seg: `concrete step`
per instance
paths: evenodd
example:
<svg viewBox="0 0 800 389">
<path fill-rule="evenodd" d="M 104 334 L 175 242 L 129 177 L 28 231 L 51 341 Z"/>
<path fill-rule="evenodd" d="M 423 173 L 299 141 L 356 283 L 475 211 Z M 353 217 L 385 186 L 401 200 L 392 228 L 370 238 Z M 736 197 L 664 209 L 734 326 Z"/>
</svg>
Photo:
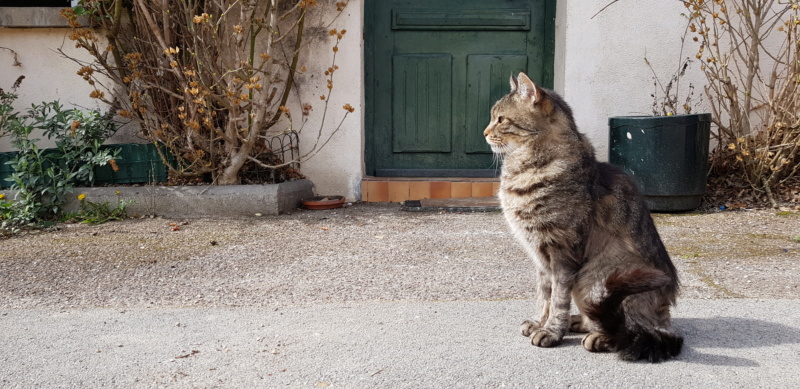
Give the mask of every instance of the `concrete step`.
<svg viewBox="0 0 800 389">
<path fill-rule="evenodd" d="M 421 212 L 441 211 L 454 212 L 496 212 L 501 210 L 498 198 L 494 197 L 478 197 L 456 198 L 434 199 L 408 200 L 403 202 L 401 208 L 406 211 Z"/>
</svg>

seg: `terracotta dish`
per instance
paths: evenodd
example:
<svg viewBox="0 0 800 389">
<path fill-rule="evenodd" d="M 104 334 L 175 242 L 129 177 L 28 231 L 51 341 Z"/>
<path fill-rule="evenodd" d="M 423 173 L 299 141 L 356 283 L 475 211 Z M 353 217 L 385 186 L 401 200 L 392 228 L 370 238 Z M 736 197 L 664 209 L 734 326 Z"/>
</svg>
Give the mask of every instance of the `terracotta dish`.
<svg viewBox="0 0 800 389">
<path fill-rule="evenodd" d="M 303 207 L 310 210 L 317 210 L 338 208 L 343 206 L 345 198 L 342 196 L 318 196 L 314 197 L 308 198 L 302 200 Z"/>
</svg>

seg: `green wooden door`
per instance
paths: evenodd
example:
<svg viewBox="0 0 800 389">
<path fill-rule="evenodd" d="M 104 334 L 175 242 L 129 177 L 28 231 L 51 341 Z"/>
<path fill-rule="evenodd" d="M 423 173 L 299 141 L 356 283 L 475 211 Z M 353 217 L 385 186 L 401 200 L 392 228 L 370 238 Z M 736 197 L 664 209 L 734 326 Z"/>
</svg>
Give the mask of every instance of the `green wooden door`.
<svg viewBox="0 0 800 389">
<path fill-rule="evenodd" d="M 524 71 L 536 81 L 548 87 L 552 85 L 552 70 L 555 0 L 371 0 L 366 3 L 365 41 L 366 51 L 366 160 L 367 174 L 377 176 L 494 176 L 497 172 L 490 150 L 483 138 L 482 132 L 489 120 L 489 111 L 493 103 L 508 90 L 508 78 L 513 73 Z"/>
</svg>

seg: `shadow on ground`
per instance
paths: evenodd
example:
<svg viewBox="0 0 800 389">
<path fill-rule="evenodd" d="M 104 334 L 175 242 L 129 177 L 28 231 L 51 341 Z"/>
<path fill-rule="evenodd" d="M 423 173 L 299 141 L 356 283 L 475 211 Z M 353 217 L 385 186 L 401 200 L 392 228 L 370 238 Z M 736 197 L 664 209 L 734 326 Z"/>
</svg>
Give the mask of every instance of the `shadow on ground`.
<svg viewBox="0 0 800 389">
<path fill-rule="evenodd" d="M 760 366 L 757 362 L 746 358 L 702 352 L 698 350 L 731 350 L 748 349 L 800 343 L 800 329 L 763 320 L 737 317 L 713 317 L 709 318 L 677 318 L 673 320 L 674 325 L 685 337 L 684 351 L 681 359 L 688 362 L 714 366 Z"/>
</svg>

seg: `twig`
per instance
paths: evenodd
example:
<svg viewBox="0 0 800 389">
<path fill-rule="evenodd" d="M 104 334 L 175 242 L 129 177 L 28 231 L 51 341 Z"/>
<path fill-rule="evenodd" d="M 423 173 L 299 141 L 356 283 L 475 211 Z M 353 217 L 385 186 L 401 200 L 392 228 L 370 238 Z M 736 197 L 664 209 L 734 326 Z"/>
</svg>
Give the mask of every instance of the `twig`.
<svg viewBox="0 0 800 389">
<path fill-rule="evenodd" d="M 382 368 L 378 370 L 374 373 L 370 375 L 372 376 L 369 377 L 373 377 L 380 373 L 382 373 L 384 370 L 384 368 Z"/>
<path fill-rule="evenodd" d="M 619 1 L 620 0 L 614 0 L 608 4 L 601 9 L 595 14 L 589 19 L 592 19 L 604 11 L 608 8 L 615 3 Z"/>
<path fill-rule="evenodd" d="M 192 350 L 191 352 L 186 354 L 174 357 L 174 359 L 178 359 L 187 358 L 189 357 L 197 354 L 201 352 L 198 350 Z"/>
<path fill-rule="evenodd" d="M 19 67 L 22 65 L 18 60 L 18 56 L 17 52 L 12 49 L 5 47 L 0 47 L 0 49 L 2 49 L 10 51 L 12 53 L 14 62 L 12 66 Z"/>
</svg>

